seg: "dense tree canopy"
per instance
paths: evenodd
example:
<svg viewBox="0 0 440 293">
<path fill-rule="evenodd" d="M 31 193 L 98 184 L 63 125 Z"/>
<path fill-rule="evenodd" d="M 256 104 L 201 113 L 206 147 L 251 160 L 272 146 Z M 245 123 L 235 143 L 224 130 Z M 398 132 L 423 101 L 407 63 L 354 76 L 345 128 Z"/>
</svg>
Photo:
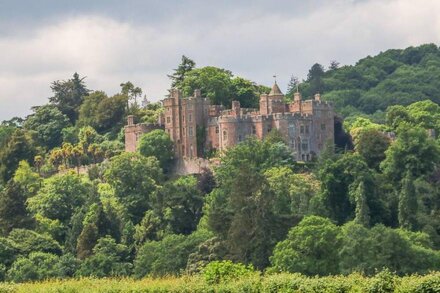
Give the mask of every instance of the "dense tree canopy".
<svg viewBox="0 0 440 293">
<path fill-rule="evenodd" d="M 309 275 L 349 274 L 355 272 L 374 274 L 378 269 L 387 268 L 397 274 L 422 273 L 440 269 L 440 139 L 440 113 L 438 84 L 439 50 L 433 44 L 402 50 L 392 50 L 360 60 L 355 66 L 340 66 L 334 61 L 327 71 L 321 64 L 313 64 L 304 83 L 292 78 L 289 87 L 290 95 L 299 88 L 305 97 L 324 91 L 323 98 L 333 102 L 340 116 L 335 117 L 335 145 L 328 145 L 318 158 L 310 162 L 296 162 L 281 133 L 273 129 L 264 141 L 250 138 L 225 151 L 211 154 L 211 168 L 203 169 L 201 174 L 181 176 L 173 172 L 173 144 L 168 134 L 160 129 L 141 136 L 137 153 L 124 153 L 124 126 L 127 115 L 134 115 L 135 123 L 156 123 L 163 108 L 160 103 L 137 103 L 144 91 L 129 81 L 121 83 L 121 92 L 112 96 L 100 91 L 89 91 L 77 73 L 71 80 L 53 82 L 54 95 L 48 104 L 33 108 L 33 113 L 24 119 L 16 118 L 0 123 L 0 280 L 19 282 L 52 278 L 82 277 L 165 276 L 201 272 L 209 282 L 227 282 L 242 273 L 261 278 L 254 270 L 298 272 Z M 187 97 L 197 88 L 213 102 L 230 107 L 231 100 L 239 100 L 242 107 L 257 107 L 259 95 L 270 89 L 216 67 L 196 68 L 194 61 L 184 56 L 181 63 L 170 77 L 172 86 L 183 90 Z M 385 272 L 372 280 L 376 292 L 393 274 Z M 203 135 L 205 129 L 197 128 L 197 136 Z"/>
</svg>

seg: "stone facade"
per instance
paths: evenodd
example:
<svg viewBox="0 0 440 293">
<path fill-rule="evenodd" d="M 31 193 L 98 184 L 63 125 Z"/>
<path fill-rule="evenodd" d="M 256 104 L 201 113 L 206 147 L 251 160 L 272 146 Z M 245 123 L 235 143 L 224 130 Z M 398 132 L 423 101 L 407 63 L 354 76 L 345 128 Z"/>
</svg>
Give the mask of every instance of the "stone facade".
<svg viewBox="0 0 440 293">
<path fill-rule="evenodd" d="M 164 111 L 160 120 L 163 127 L 175 143 L 175 154 L 177 158 L 198 158 L 205 152 L 213 149 L 222 151 L 244 140 L 251 135 L 263 140 L 271 130 L 276 129 L 280 132 L 286 142 L 292 150 L 297 161 L 307 161 L 320 154 L 326 143 L 334 143 L 334 112 L 331 103 L 321 101 L 320 95 L 316 94 L 313 100 L 302 100 L 300 93 L 295 93 L 293 102 L 285 104 L 283 94 L 275 82 L 269 94 L 261 95 L 259 109 L 241 108 L 239 101 L 233 101 L 231 109 L 225 109 L 221 106 L 211 105 L 208 99 L 202 97 L 200 91 L 196 90 L 192 97 L 183 98 L 180 91 L 173 90 L 169 98 L 163 100 Z M 145 126 L 133 124 L 126 127 L 126 151 L 133 151 L 136 147 L 136 136 L 149 130 Z M 127 142 L 127 131 L 137 134 L 130 134 Z"/>
<path fill-rule="evenodd" d="M 164 129 L 163 125 L 161 123 L 155 124 L 146 124 L 144 123 L 134 124 L 134 116 L 130 115 L 127 120 L 127 124 L 124 129 L 125 137 L 125 151 L 130 152 L 135 152 L 137 147 L 138 141 L 141 135 L 149 132 L 156 129 Z"/>
</svg>

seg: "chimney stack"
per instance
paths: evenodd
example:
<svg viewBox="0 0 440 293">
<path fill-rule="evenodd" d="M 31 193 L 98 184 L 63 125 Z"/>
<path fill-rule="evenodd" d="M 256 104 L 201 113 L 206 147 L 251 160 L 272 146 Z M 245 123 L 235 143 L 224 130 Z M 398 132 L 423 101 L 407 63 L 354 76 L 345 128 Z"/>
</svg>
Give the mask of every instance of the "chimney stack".
<svg viewBox="0 0 440 293">
<path fill-rule="evenodd" d="M 133 126 L 134 124 L 134 117 L 133 115 L 129 115 L 127 118 L 128 127 L 129 126 Z"/>
</svg>

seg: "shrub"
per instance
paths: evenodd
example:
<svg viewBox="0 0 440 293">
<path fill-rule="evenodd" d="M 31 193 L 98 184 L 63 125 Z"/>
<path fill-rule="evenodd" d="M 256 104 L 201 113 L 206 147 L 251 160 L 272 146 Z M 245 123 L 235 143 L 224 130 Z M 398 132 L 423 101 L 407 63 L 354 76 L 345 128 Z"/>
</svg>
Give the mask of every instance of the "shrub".
<svg viewBox="0 0 440 293">
<path fill-rule="evenodd" d="M 250 275 L 255 272 L 251 264 L 247 266 L 243 264 L 239 263 L 234 263 L 228 260 L 226 261 L 215 261 L 210 263 L 206 266 L 202 272 L 204 278 L 207 283 L 212 284 L 218 284 L 224 282 L 229 282 L 233 280 L 237 280 L 243 277 Z"/>
</svg>

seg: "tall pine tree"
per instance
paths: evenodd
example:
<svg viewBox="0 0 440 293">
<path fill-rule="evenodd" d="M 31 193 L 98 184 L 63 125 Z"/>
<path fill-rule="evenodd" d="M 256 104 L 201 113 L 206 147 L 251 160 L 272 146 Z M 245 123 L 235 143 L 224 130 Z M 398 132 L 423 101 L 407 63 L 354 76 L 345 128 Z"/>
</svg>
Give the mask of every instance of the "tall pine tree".
<svg viewBox="0 0 440 293">
<path fill-rule="evenodd" d="M 411 230 L 416 229 L 417 225 L 417 219 L 416 214 L 418 209 L 417 202 L 417 197 L 413 179 L 412 174 L 408 171 L 405 176 L 402 180 L 401 189 L 399 196 L 398 211 L 398 216 L 399 226 L 406 229 Z"/>
</svg>

